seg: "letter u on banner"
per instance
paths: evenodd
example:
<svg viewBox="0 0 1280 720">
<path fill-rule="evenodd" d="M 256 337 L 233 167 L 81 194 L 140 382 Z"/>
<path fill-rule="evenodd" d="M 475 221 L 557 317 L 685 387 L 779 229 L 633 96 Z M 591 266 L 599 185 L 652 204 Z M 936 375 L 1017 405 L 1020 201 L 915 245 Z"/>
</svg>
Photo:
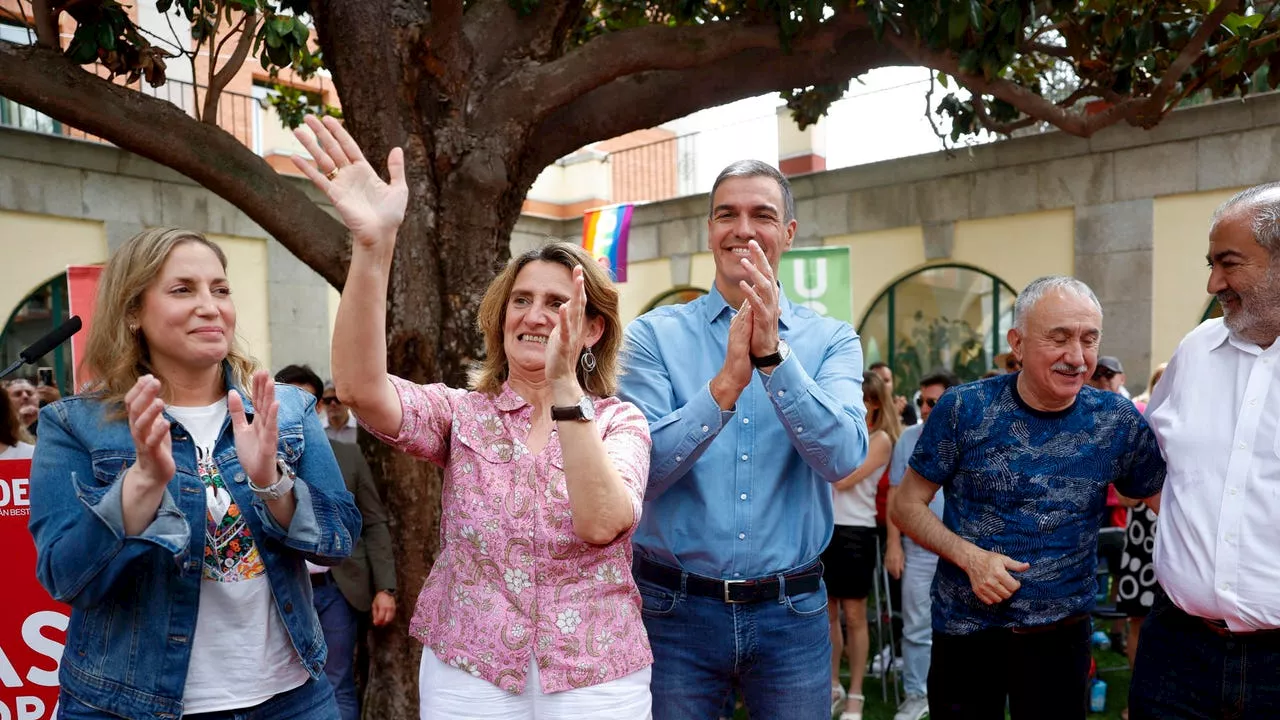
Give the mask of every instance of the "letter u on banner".
<svg viewBox="0 0 1280 720">
<path fill-rule="evenodd" d="M 821 314 L 853 324 L 850 249 L 845 246 L 830 247 L 793 249 L 783 254 L 780 260 L 778 275 L 785 293 L 792 302 L 809 308 Z"/>
</svg>

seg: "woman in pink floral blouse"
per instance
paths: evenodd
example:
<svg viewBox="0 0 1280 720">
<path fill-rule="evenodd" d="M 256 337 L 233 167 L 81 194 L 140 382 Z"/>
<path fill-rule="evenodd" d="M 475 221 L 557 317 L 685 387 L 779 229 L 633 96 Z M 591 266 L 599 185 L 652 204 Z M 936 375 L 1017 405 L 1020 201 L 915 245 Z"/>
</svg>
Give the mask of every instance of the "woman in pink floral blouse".
<svg viewBox="0 0 1280 720">
<path fill-rule="evenodd" d="M 415 384 L 386 373 L 385 301 L 397 230 L 403 218 L 407 198 L 402 151 L 394 149 L 387 161 L 391 184 L 382 182 L 345 130 L 333 119 L 306 119 L 316 138 L 298 133 L 318 166 L 298 165 L 326 193 L 353 235 L 352 259 L 334 330 L 332 366 L 336 391 L 368 430 L 392 446 L 445 468 L 440 551 L 418 599 L 410 631 L 424 642 L 420 679 L 421 718 L 649 718 L 651 653 L 640 615 L 640 598 L 631 574 L 631 536 L 640 518 L 651 447 L 647 421 L 637 408 L 614 397 L 622 333 L 616 292 L 605 271 L 579 247 L 555 242 L 514 259 L 489 286 L 478 313 L 488 356 L 469 390 Z"/>
</svg>

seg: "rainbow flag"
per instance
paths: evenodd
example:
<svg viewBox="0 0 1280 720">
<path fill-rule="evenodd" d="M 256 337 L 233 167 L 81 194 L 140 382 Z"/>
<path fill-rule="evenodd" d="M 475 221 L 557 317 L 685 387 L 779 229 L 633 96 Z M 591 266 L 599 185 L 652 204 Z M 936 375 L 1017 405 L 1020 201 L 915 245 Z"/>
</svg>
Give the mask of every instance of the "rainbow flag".
<svg viewBox="0 0 1280 720">
<path fill-rule="evenodd" d="M 609 270 L 615 281 L 626 282 L 627 252 L 627 243 L 634 206 L 633 204 L 620 204 L 586 211 L 584 216 L 583 239 L 581 246 Z"/>
</svg>

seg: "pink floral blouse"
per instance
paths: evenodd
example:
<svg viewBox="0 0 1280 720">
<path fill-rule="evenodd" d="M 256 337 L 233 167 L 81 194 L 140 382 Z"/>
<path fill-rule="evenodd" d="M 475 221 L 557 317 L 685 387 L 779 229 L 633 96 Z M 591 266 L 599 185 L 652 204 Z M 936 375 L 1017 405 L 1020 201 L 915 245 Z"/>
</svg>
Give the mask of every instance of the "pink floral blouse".
<svg viewBox="0 0 1280 720">
<path fill-rule="evenodd" d="M 652 655 L 640 614 L 641 601 L 632 577 L 632 534 L 639 520 L 650 460 L 651 443 L 646 419 L 634 405 L 614 398 L 595 399 L 596 419 L 607 452 L 630 492 L 635 518 L 631 529 L 605 547 L 586 543 L 574 536 L 558 434 L 553 432 L 545 448 L 536 456 L 522 444 L 531 427 L 532 406 L 506 385 L 497 397 L 438 384 L 420 385 L 392 377 L 404 411 L 399 436 L 392 438 L 367 429 L 396 448 L 445 468 L 440 551 L 419 596 L 410 629 L 442 661 L 514 693 L 523 693 L 531 655 L 537 659 L 543 693 L 596 685 L 628 675 L 652 664 Z"/>
</svg>

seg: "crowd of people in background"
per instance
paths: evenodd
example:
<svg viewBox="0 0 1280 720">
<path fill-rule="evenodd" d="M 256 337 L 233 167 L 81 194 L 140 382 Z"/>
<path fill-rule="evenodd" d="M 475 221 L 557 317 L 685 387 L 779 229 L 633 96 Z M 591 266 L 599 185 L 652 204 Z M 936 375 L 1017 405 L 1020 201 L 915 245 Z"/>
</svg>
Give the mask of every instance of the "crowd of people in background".
<svg viewBox="0 0 1280 720">
<path fill-rule="evenodd" d="M 769 164 L 744 160 L 724 168 L 711 188 L 707 229 L 716 278 L 710 293 L 683 305 L 656 308 L 624 326 L 609 272 L 577 246 L 554 242 L 514 258 L 489 285 L 477 313 L 486 353 L 467 388 L 413 382 L 388 372 L 385 320 L 389 272 L 407 199 L 403 152 L 392 150 L 383 180 L 337 120 L 309 118 L 299 137 L 315 164 L 295 160 L 352 232 L 351 264 L 335 321 L 329 384 L 303 364 L 269 375 L 239 346 L 225 254 L 199 233 L 149 229 L 115 250 L 104 271 L 84 362 L 95 384 L 65 399 L 48 385 L 12 380 L 0 398 L 0 458 L 33 456 L 30 521 L 41 584 L 73 610 L 60 671 L 60 718 L 358 719 L 367 630 L 410 616 L 409 633 L 423 643 L 417 684 L 421 718 L 727 718 L 739 699 L 753 718 L 863 719 L 869 654 L 868 603 L 878 566 L 901 584 L 903 702 L 894 720 L 1085 717 L 1100 531 L 1124 532 L 1112 575 L 1133 679 L 1129 718 L 1265 717 L 1280 706 L 1280 504 L 1280 184 L 1255 187 L 1227 201 L 1211 219 L 1208 287 L 1225 313 L 1192 331 L 1139 397 L 1129 400 L 1123 363 L 1103 349 L 1103 308 L 1089 286 L 1069 276 L 1040 277 L 1018 293 L 1007 353 L 984 378 L 965 384 L 941 367 L 912 388 L 894 388 L 892 368 L 880 361 L 866 368 L 854 328 L 789 301 L 774 275 L 798 228 L 789 182 Z M 356 442 L 361 434 L 442 469 L 439 552 L 409 611 L 399 610 L 394 546 L 426 545 L 426 538 L 393 537 L 377 481 Z"/>
</svg>

